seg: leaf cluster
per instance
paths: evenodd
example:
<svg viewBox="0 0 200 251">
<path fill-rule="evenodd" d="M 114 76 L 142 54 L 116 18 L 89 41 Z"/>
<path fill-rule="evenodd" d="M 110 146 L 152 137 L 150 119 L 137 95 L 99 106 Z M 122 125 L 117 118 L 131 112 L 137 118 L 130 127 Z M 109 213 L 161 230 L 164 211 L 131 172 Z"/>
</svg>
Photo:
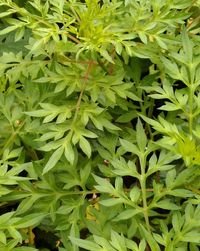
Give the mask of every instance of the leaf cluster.
<svg viewBox="0 0 200 251">
<path fill-rule="evenodd" d="M 46 250 L 69 251 L 89 250 L 94 251 L 174 251 L 199 250 L 200 244 L 200 126 L 200 65 L 199 24 L 200 2 L 195 0 L 168 0 L 164 1 L 152 0 L 31 0 L 0 0 L 0 247 L 0 251 Z"/>
</svg>

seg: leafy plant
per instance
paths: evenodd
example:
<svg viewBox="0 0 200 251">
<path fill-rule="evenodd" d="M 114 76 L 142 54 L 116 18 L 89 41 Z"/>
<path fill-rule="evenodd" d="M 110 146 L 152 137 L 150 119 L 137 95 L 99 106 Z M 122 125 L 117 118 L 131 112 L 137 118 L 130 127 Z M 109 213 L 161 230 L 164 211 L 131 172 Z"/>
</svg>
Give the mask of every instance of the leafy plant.
<svg viewBox="0 0 200 251">
<path fill-rule="evenodd" d="M 199 17 L 200 3 L 195 0 L 169 0 L 165 1 L 149 0 L 102 0 L 69 1 L 59 0 L 0 0 L 0 156 L 0 251 L 66 250 L 151 251 L 197 251 L 200 246 L 200 193 L 199 189 L 200 167 L 200 104 L 199 100 L 200 72 Z"/>
</svg>

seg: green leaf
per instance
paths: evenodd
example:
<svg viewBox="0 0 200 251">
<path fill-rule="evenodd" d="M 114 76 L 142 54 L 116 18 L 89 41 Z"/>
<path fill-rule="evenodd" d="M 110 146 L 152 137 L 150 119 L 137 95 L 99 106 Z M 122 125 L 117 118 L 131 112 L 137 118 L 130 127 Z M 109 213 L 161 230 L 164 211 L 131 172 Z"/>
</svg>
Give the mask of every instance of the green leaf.
<svg viewBox="0 0 200 251">
<path fill-rule="evenodd" d="M 186 243 L 191 242 L 199 244 L 200 242 L 200 238 L 199 231 L 195 230 L 197 231 L 194 230 L 192 231 L 191 231 L 185 234 L 184 235 L 181 239 L 181 241 L 188 242 Z"/>
<path fill-rule="evenodd" d="M 116 51 L 120 56 L 122 52 L 122 50 L 123 48 L 121 43 L 116 43 L 115 46 Z"/>
<path fill-rule="evenodd" d="M 99 51 L 101 55 L 102 56 L 111 63 L 114 64 L 114 62 L 112 58 L 108 53 L 106 50 L 102 49 L 99 50 L 101 51 Z"/>
<path fill-rule="evenodd" d="M 41 109 L 39 110 L 26 112 L 24 113 L 30 116 L 39 117 L 43 117 L 47 115 L 48 115 L 48 111 Z"/>
<path fill-rule="evenodd" d="M 175 169 L 168 171 L 166 177 L 166 182 L 165 180 L 167 188 L 170 189 L 168 188 L 173 188 L 174 182 L 176 175 L 176 170 Z"/>
<path fill-rule="evenodd" d="M 99 185 L 95 186 L 96 189 L 101 192 L 110 193 L 112 194 L 115 193 L 115 189 L 114 188 L 107 179 L 101 178 L 95 175 L 93 175 L 93 176 L 95 180 Z"/>
<path fill-rule="evenodd" d="M 107 207 L 111 207 L 116 205 L 121 204 L 123 203 L 123 199 L 121 198 L 113 198 L 111 199 L 101 200 L 99 203 Z"/>
<path fill-rule="evenodd" d="M 106 239 L 97 235 L 94 235 L 94 241 L 98 244 L 104 249 L 102 250 L 106 250 L 115 251 L 115 250 Z"/>
<path fill-rule="evenodd" d="M 136 202 L 139 200 L 141 194 L 140 193 L 140 189 L 136 186 L 134 186 L 130 191 L 129 195 L 131 199 L 131 201 Z"/>
<path fill-rule="evenodd" d="M 178 206 L 175 204 L 171 202 L 169 201 L 171 200 L 166 199 L 164 200 L 160 200 L 162 201 L 157 202 L 157 207 L 164 209 L 171 210 L 180 210 L 180 206 Z"/>
<path fill-rule="evenodd" d="M 14 212 L 10 212 L 6 213 L 0 216 L 0 225 L 2 225 L 6 223 L 7 223 L 7 220 L 8 222 L 10 218 L 11 220 L 11 218 L 14 214 Z"/>
<path fill-rule="evenodd" d="M 46 215 L 47 214 L 41 213 L 33 213 L 25 216 L 20 220 L 16 223 L 14 225 L 15 227 L 20 229 L 22 228 L 26 228 L 31 226 L 33 227 L 38 224 L 43 220 Z"/>
<path fill-rule="evenodd" d="M 2 231 L 0 231 L 0 242 L 3 242 L 1 243 L 6 244 L 7 240 L 6 239 L 6 234 Z"/>
<path fill-rule="evenodd" d="M 99 245 L 91 241 L 78 239 L 78 238 L 69 237 L 69 238 L 71 241 L 73 243 L 79 246 L 80 247 L 90 251 L 100 251 L 102 250 Z"/>
<path fill-rule="evenodd" d="M 85 166 L 84 168 L 80 170 L 80 176 L 82 184 L 84 184 L 85 185 L 87 181 L 87 180 L 89 177 L 91 173 L 91 162 L 89 161 Z"/>
<path fill-rule="evenodd" d="M 100 122 L 106 129 L 115 130 L 121 130 L 121 129 L 113 124 L 108 120 L 103 118 L 101 118 Z"/>
<path fill-rule="evenodd" d="M 43 197 L 40 195 L 36 195 L 38 194 L 34 195 L 30 197 L 23 199 L 19 205 L 16 212 L 16 215 L 22 214 L 27 212 L 40 197 Z"/>
<path fill-rule="evenodd" d="M 37 250 L 30 245 L 38 244 L 38 249 L 53 249 L 75 251 L 83 250 L 108 251 L 144 251 L 148 249 L 154 251 L 197 251 L 199 242 L 200 197 L 199 192 L 200 168 L 200 55 L 199 32 L 200 0 L 148 0 L 80 0 L 31 0 L 0 0 L 0 247 L 1 251 Z M 43 237 L 46 247 L 42 248 L 41 243 L 32 243 L 32 229 L 36 236 L 45 233 Z"/>
<path fill-rule="evenodd" d="M 12 238 L 18 240 L 20 242 L 22 242 L 22 237 L 19 231 L 17 231 L 17 229 L 15 227 L 9 226 L 7 229 Z"/>
<path fill-rule="evenodd" d="M 12 25 L 14 26 L 9 26 L 4 29 L 0 31 L 0 36 L 3 35 L 7 34 L 8 33 L 17 29 L 18 28 L 17 24 L 16 26 Z"/>
<path fill-rule="evenodd" d="M 181 198 L 193 197 L 194 195 L 194 193 L 186 189 L 174 189 L 170 191 L 169 194 L 176 197 L 183 197 Z"/>
<path fill-rule="evenodd" d="M 151 249 L 152 250 L 157 251 L 161 251 L 160 247 L 159 246 L 151 234 L 140 224 L 140 228 Z"/>
<path fill-rule="evenodd" d="M 75 154 L 73 148 L 71 144 L 71 142 L 66 142 L 65 147 L 64 153 L 67 160 L 68 160 L 71 165 L 73 165 L 75 158 Z"/>
<path fill-rule="evenodd" d="M 175 62 L 171 62 L 170 60 L 166 58 L 162 58 L 163 63 L 167 71 L 167 74 L 171 76 L 172 78 L 182 80 L 181 74 L 177 65 Z"/>
<path fill-rule="evenodd" d="M 187 57 L 188 63 L 191 62 L 192 64 L 193 58 L 193 42 L 190 40 L 188 35 L 187 32 L 186 28 L 184 28 L 182 32 L 182 38 L 183 48 L 185 52 L 185 56 Z"/>
<path fill-rule="evenodd" d="M 114 220 L 114 221 L 118 221 L 130 219 L 136 215 L 142 212 L 141 211 L 140 209 L 128 209 L 126 210 L 125 210 L 118 215 Z"/>
<path fill-rule="evenodd" d="M 48 40 L 48 37 L 45 38 L 44 36 L 44 38 L 33 41 L 33 44 L 31 46 L 31 51 L 30 49 L 29 54 L 31 54 L 35 52 L 37 52 L 38 49 L 39 51 L 42 47 L 43 45 L 44 47 L 45 42 L 49 41 Z"/>
<path fill-rule="evenodd" d="M 176 233 L 178 233 L 179 235 L 183 222 L 184 221 L 182 221 L 180 212 L 174 212 L 174 214 L 172 216 L 172 225 L 175 232 Z"/>
<path fill-rule="evenodd" d="M 138 147 L 128 141 L 123 139 L 120 139 L 120 142 L 122 146 L 125 150 L 126 152 L 130 152 L 137 155 L 140 155 L 139 149 L 137 148 Z"/>
<path fill-rule="evenodd" d="M 165 105 L 164 105 L 160 107 L 159 108 L 159 109 L 167 111 L 173 111 L 181 109 L 181 107 L 175 104 L 169 102 L 165 102 Z"/>
<path fill-rule="evenodd" d="M 15 34 L 15 42 L 19 41 L 20 40 L 21 40 L 25 33 L 25 27 L 20 27 L 22 28 L 19 28 Z"/>
<path fill-rule="evenodd" d="M 91 156 L 91 152 L 92 152 L 90 144 L 84 137 L 80 137 L 79 143 L 80 147 L 82 150 L 88 157 L 89 159 Z"/>
<path fill-rule="evenodd" d="M 140 32 L 140 30 L 138 33 L 139 37 L 144 44 L 147 44 L 147 37 L 145 33 L 144 32 Z"/>
<path fill-rule="evenodd" d="M 44 174 L 51 170 L 57 163 L 60 159 L 64 151 L 64 150 L 63 146 L 62 146 L 58 148 L 52 155 L 49 159 L 43 170 L 43 174 Z"/>
<path fill-rule="evenodd" d="M 144 152 L 147 144 L 147 138 L 141 122 L 139 118 L 137 123 L 136 130 L 136 137 L 138 146 L 140 150 L 140 151 Z"/>
<path fill-rule="evenodd" d="M 111 242 L 112 246 L 119 250 L 124 250 L 126 249 L 126 245 L 124 236 L 118 234 L 117 232 L 113 231 L 111 233 Z"/>
<path fill-rule="evenodd" d="M 0 14 L 0 18 L 2 18 L 12 14 L 16 12 L 17 11 L 11 10 L 7 11 L 5 11 L 1 13 Z"/>
</svg>

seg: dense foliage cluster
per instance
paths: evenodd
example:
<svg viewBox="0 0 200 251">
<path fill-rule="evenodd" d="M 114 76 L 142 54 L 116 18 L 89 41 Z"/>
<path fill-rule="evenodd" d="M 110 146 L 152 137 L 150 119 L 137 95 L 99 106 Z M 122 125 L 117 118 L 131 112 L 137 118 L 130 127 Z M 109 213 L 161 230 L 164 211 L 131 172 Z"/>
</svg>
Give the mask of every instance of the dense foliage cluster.
<svg viewBox="0 0 200 251">
<path fill-rule="evenodd" d="M 200 246 L 200 38 L 200 0 L 194 0 L 9 0 L 0 0 L 0 247 L 0 251 L 48 251 L 77 251 L 81 250 L 100 251 L 198 251 Z"/>
</svg>

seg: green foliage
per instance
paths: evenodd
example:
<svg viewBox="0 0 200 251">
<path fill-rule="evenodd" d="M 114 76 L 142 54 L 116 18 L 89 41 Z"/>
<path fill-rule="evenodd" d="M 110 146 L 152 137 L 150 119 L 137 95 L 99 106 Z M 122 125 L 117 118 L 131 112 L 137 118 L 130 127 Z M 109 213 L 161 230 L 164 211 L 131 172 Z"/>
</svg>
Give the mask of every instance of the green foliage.
<svg viewBox="0 0 200 251">
<path fill-rule="evenodd" d="M 75 0 L 0 0 L 0 175 L 0 251 L 46 250 L 71 251 L 87 250 L 94 251 L 176 251 L 199 250 L 200 244 L 200 96 L 200 63 L 199 24 L 200 2 L 196 0 L 87 0 L 83 1 Z"/>
</svg>

